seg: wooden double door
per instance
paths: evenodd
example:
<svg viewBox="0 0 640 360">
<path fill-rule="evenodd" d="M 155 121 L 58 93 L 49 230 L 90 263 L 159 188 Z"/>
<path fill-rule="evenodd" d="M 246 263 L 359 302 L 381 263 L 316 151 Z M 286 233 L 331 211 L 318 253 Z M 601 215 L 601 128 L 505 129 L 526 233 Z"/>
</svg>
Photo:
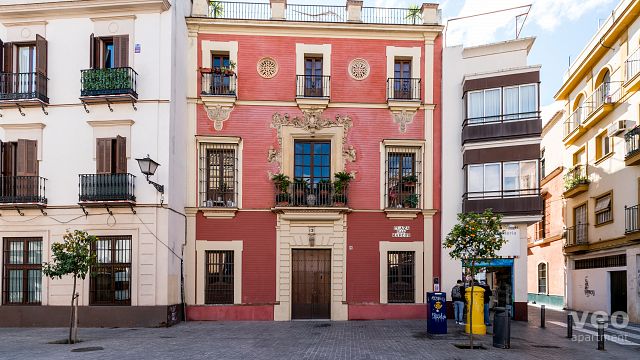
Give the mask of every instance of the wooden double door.
<svg viewBox="0 0 640 360">
<path fill-rule="evenodd" d="M 294 249 L 292 252 L 292 294 L 291 315 L 292 319 L 330 319 L 331 299 L 331 250 L 317 249 Z"/>
</svg>

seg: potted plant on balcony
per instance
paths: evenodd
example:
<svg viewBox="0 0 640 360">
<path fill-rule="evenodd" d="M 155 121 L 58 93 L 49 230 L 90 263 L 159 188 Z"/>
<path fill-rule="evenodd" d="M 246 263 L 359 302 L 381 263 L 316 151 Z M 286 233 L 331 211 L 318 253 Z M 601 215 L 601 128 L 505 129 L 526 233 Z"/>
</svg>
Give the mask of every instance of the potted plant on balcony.
<svg viewBox="0 0 640 360">
<path fill-rule="evenodd" d="M 413 175 L 407 175 L 403 177 L 402 178 L 402 184 L 405 189 L 407 189 L 412 190 L 415 186 L 417 182 L 417 176 Z"/>
<path fill-rule="evenodd" d="M 272 176 L 272 180 L 275 186 L 277 192 L 276 197 L 276 201 L 277 205 L 282 206 L 289 205 L 291 198 L 288 192 L 289 187 L 291 182 L 288 176 L 280 173 L 281 174 L 276 174 Z"/>
<path fill-rule="evenodd" d="M 414 209 L 418 207 L 419 199 L 418 195 L 414 193 L 409 195 L 404 199 L 403 204 L 405 208 L 414 208 Z"/>
<path fill-rule="evenodd" d="M 319 199 L 319 202 L 323 204 L 327 203 L 331 192 L 331 181 L 326 179 L 318 182 L 317 187 Z"/>
<path fill-rule="evenodd" d="M 352 179 L 353 181 L 353 176 L 345 171 L 341 171 L 343 172 L 338 172 L 334 174 L 335 181 L 334 186 L 335 192 L 333 198 L 334 204 L 337 206 L 342 207 L 346 205 L 347 201 L 346 191 L 349 184 Z"/>
</svg>

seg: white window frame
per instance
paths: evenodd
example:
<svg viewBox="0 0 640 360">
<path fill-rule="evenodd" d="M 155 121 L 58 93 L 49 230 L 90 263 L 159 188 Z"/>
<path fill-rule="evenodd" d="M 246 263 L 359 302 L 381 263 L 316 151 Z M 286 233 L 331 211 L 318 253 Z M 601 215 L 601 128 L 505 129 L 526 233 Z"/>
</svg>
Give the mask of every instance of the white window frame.
<svg viewBox="0 0 640 360">
<path fill-rule="evenodd" d="M 544 262 L 539 262 L 536 269 L 537 271 L 537 293 L 539 294 L 543 294 L 547 295 L 549 292 L 549 267 L 548 263 Z M 540 292 L 540 279 L 541 281 L 540 272 L 540 266 L 544 264 L 545 276 L 544 278 L 545 282 L 544 288 L 545 292 Z"/>
<path fill-rule="evenodd" d="M 475 164 L 470 164 L 466 165 L 466 186 L 467 198 L 471 199 L 488 198 L 503 198 L 512 197 L 535 196 L 537 195 L 540 182 L 540 162 L 536 159 L 532 159 L 528 160 L 503 162 L 498 162 Z M 535 163 L 534 167 L 535 171 L 535 180 L 537 184 L 537 187 L 526 189 L 522 189 L 520 184 L 521 184 L 522 175 L 521 171 L 523 163 Z M 500 186 L 500 190 L 487 190 L 486 185 L 486 167 L 496 165 L 496 164 L 500 165 L 499 179 L 501 179 Z M 513 190 L 505 190 L 505 185 L 504 166 L 507 164 L 518 164 L 518 175 L 517 188 Z M 482 167 L 482 183 L 482 194 L 470 194 L 470 185 L 469 170 L 473 167 Z M 494 193 L 500 193 L 496 196 Z M 505 196 L 506 193 L 511 196 Z"/>
<path fill-rule="evenodd" d="M 538 84 L 534 83 L 530 83 L 526 84 L 523 84 L 511 86 L 507 86 L 502 89 L 511 89 L 518 88 L 518 109 L 516 113 L 508 114 L 506 113 L 504 97 L 504 90 L 503 93 L 503 105 L 502 110 L 503 116 L 506 120 L 511 121 L 529 119 L 533 118 L 537 116 L 536 114 L 532 115 L 523 115 L 522 111 L 524 102 L 521 89 L 524 87 L 534 86 L 534 99 L 535 103 L 534 108 L 534 112 L 538 113 L 538 107 L 539 107 L 537 94 L 538 94 Z"/>
<path fill-rule="evenodd" d="M 217 209 L 242 208 L 242 153 L 242 142 L 240 138 L 234 137 L 197 137 L 197 186 L 196 203 L 200 208 L 213 209 Z M 236 180 L 235 199 L 235 206 L 231 207 L 216 207 L 206 204 L 207 199 L 201 199 L 203 193 L 206 192 L 205 186 L 206 180 L 206 155 L 204 160 L 200 155 L 204 149 L 202 149 L 210 146 L 233 147 L 236 153 L 235 160 L 236 158 L 235 171 Z"/>
<path fill-rule="evenodd" d="M 503 114 L 503 92 L 501 86 L 496 88 L 491 88 L 471 91 L 467 92 L 466 106 L 467 106 L 466 116 L 467 120 L 469 120 L 469 108 L 470 110 L 469 101 L 469 95 L 476 93 L 482 93 L 482 101 L 483 107 L 482 116 L 479 118 L 475 117 L 475 121 L 467 121 L 467 125 L 482 125 L 488 122 L 486 118 L 486 92 L 498 90 L 499 94 L 500 103 L 499 108 L 500 109 L 499 114 L 495 115 L 498 119 L 498 121 L 490 121 L 490 123 L 497 122 L 502 118 Z"/>
<path fill-rule="evenodd" d="M 227 306 L 237 305 L 242 303 L 242 262 L 243 240 L 223 241 L 216 241 L 196 240 L 196 256 L 197 260 L 196 277 L 197 286 L 196 301 L 196 305 L 205 305 L 205 301 L 206 251 L 234 251 L 234 300 L 233 304 L 227 304 Z M 216 305 L 220 307 L 225 305 Z"/>
<path fill-rule="evenodd" d="M 380 284 L 380 304 L 388 304 L 388 252 L 399 251 L 411 251 L 415 253 L 415 269 L 414 267 L 415 274 L 414 279 L 415 299 L 414 304 L 424 304 L 424 241 L 402 242 L 379 241 L 379 246 Z"/>
</svg>

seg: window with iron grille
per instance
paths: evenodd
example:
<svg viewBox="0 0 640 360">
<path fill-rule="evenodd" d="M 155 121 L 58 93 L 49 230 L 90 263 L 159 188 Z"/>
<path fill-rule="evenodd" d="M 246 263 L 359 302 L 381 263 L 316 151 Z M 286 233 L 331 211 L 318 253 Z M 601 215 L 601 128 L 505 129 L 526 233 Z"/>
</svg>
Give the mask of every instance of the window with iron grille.
<svg viewBox="0 0 640 360">
<path fill-rule="evenodd" d="M 386 148 L 385 165 L 385 208 L 420 208 L 421 186 L 421 172 L 422 166 L 421 147 L 416 147 L 390 146 Z"/>
<path fill-rule="evenodd" d="M 543 294 L 547 294 L 547 264 L 545 263 L 541 263 L 539 264 L 538 265 L 538 293 Z"/>
<path fill-rule="evenodd" d="M 92 250 L 96 256 L 96 264 L 92 268 L 92 272 L 90 280 L 90 305 L 131 305 L 131 258 L 132 240 L 131 236 L 99 236 L 97 241 L 92 246 Z"/>
<path fill-rule="evenodd" d="M 611 207 L 612 197 L 612 193 L 607 194 L 600 197 L 596 198 L 595 211 L 596 221 L 596 225 L 602 225 L 607 223 L 613 221 L 612 206 Z"/>
<path fill-rule="evenodd" d="M 200 206 L 205 207 L 238 207 L 238 148 L 237 144 L 224 144 L 204 143 L 200 145 L 199 163 L 200 191 Z"/>
<path fill-rule="evenodd" d="M 3 257 L 4 261 L 3 278 L 3 304 L 8 305 L 12 304 L 29 305 L 40 305 L 42 293 L 42 238 L 4 238 L 4 252 Z"/>
<path fill-rule="evenodd" d="M 615 267 L 619 267 L 626 266 L 626 254 L 616 255 L 592 258 L 587 259 L 575 260 L 574 267 L 575 270 L 590 269 L 598 268 Z"/>
<path fill-rule="evenodd" d="M 205 304 L 234 304 L 234 251 L 205 251 Z"/>
<path fill-rule="evenodd" d="M 411 251 L 391 251 L 387 253 L 388 260 L 387 277 L 388 285 L 387 289 L 388 293 L 387 299 L 388 303 L 415 303 L 415 252 Z"/>
</svg>

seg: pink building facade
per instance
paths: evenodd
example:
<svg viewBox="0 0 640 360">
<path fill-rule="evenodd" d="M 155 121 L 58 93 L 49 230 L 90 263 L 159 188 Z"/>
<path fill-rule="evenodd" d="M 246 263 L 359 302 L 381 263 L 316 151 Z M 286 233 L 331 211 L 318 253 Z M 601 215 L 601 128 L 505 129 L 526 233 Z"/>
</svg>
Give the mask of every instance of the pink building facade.
<svg viewBox="0 0 640 360">
<path fill-rule="evenodd" d="M 423 4 L 419 19 L 406 19 L 406 9 L 364 8 L 362 2 L 348 1 L 346 6 L 298 6 L 275 1 L 256 8 L 225 2 L 221 13 L 194 0 L 192 16 L 187 21 L 189 32 L 188 104 L 188 239 L 185 251 L 185 286 L 188 320 L 392 319 L 425 318 L 424 293 L 439 287 L 441 250 L 440 209 L 441 135 L 441 30 L 437 5 Z M 322 15 L 301 17 L 299 13 Z"/>
</svg>

